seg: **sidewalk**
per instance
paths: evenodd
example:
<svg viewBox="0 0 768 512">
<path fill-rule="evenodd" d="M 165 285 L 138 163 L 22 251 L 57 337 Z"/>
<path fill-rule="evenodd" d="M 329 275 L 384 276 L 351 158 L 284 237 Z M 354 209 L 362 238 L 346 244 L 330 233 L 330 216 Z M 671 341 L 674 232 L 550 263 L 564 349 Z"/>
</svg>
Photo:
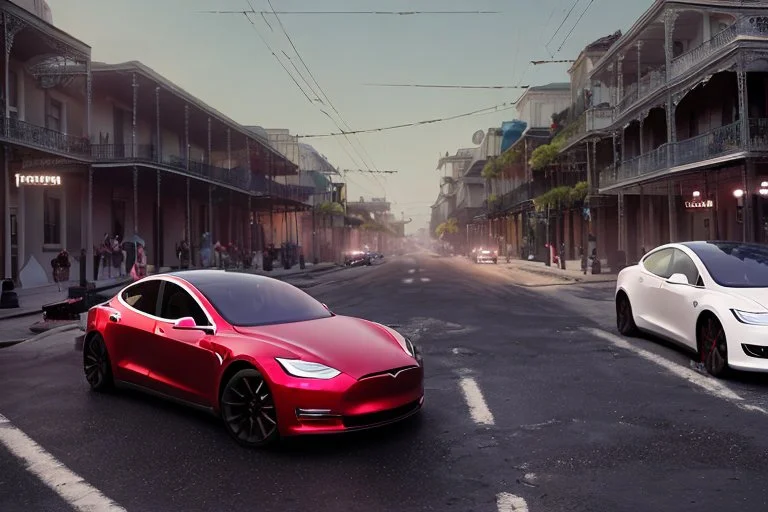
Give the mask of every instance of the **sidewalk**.
<svg viewBox="0 0 768 512">
<path fill-rule="evenodd" d="M 585 275 L 581 269 L 581 260 L 566 260 L 566 271 L 554 266 L 547 267 L 543 262 L 539 262 L 523 260 L 513 260 L 509 263 L 500 261 L 499 266 L 504 267 L 512 271 L 520 271 L 531 274 L 548 278 L 539 283 L 527 285 L 530 286 L 548 286 L 574 284 L 599 283 L 615 282 L 617 274 L 613 273 L 606 267 L 602 267 L 603 273 L 594 276 L 590 271 Z"/>
</svg>

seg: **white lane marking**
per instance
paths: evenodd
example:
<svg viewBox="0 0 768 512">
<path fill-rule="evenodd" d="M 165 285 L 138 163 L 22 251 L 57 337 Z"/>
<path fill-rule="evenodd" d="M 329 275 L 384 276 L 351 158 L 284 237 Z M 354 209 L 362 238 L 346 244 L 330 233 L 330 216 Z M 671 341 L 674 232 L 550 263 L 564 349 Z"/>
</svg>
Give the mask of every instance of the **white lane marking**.
<svg viewBox="0 0 768 512">
<path fill-rule="evenodd" d="M 402 280 L 402 282 L 405 284 L 411 284 L 415 281 L 414 280 L 413 278 L 407 278 Z"/>
<path fill-rule="evenodd" d="M 489 409 L 478 385 L 474 378 L 468 377 L 462 377 L 460 380 L 460 385 L 466 401 L 469 407 L 472 418 L 475 423 L 482 425 L 494 425 L 494 419 L 493 415 Z"/>
<path fill-rule="evenodd" d="M 702 375 L 687 367 L 682 366 L 663 357 L 635 346 L 617 335 L 595 328 L 582 328 L 587 332 L 611 342 L 617 347 L 631 351 L 647 360 L 659 365 L 673 374 L 684 379 L 711 394 L 722 399 L 732 402 L 737 406 L 745 410 L 759 412 L 768 415 L 768 411 L 760 407 L 744 403 L 744 399 L 723 383 L 714 379 Z"/>
<path fill-rule="evenodd" d="M 420 282 L 426 283 L 431 281 L 431 279 L 429 278 L 423 277 L 419 279 L 422 281 Z"/>
<path fill-rule="evenodd" d="M 57 460 L 23 432 L 11 424 L 7 418 L 0 414 L 0 441 L 10 452 L 23 461 L 28 471 L 38 477 L 42 482 L 56 493 L 77 511 L 88 512 L 126 512 L 123 508 L 111 500 Z"/>
<path fill-rule="evenodd" d="M 411 269 L 407 272 L 410 274 L 414 274 L 416 271 L 416 269 Z"/>
<path fill-rule="evenodd" d="M 528 512 L 528 506 L 524 499 L 515 495 L 508 493 L 499 493 L 497 496 L 497 507 L 499 512 Z"/>
</svg>

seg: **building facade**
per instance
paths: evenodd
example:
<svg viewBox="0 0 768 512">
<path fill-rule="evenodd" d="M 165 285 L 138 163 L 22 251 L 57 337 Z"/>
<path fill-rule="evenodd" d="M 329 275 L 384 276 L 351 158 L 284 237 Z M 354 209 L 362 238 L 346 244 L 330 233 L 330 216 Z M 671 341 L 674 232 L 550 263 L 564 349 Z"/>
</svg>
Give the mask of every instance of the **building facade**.
<svg viewBox="0 0 768 512">
<path fill-rule="evenodd" d="M 298 167 L 271 146 L 267 140 L 235 122 L 137 61 L 114 65 L 90 62 L 90 47 L 52 26 L 49 11 L 33 12 L 6 0 L 0 0 L 5 48 L 3 93 L 5 113 L 0 134 L 4 174 L 2 196 L 5 222 L 2 227 L 3 275 L 25 286 L 43 285 L 52 279 L 50 260 L 65 249 L 72 258 L 71 280 L 79 279 L 79 261 L 85 256 L 88 280 L 101 278 L 99 252 L 105 237 L 142 241 L 152 268 L 178 266 L 178 247 L 183 241 L 191 246 L 191 265 L 201 265 L 201 254 L 218 242 L 225 246 L 236 246 L 244 256 L 277 240 L 275 225 L 278 212 L 306 208 L 307 190 L 279 182 L 279 177 L 296 174 Z"/>
</svg>

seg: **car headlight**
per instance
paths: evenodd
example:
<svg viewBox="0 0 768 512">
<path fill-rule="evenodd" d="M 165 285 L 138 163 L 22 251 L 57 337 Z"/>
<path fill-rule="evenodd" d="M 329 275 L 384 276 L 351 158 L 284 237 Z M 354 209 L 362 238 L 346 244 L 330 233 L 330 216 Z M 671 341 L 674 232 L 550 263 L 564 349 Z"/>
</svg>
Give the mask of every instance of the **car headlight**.
<svg viewBox="0 0 768 512">
<path fill-rule="evenodd" d="M 412 357 L 415 357 L 415 353 L 416 353 L 414 346 L 411 341 L 408 337 L 404 337 L 405 341 L 405 344 L 404 349 L 407 354 Z"/>
<path fill-rule="evenodd" d="M 324 364 L 294 359 L 290 359 L 276 358 L 277 361 L 289 375 L 302 378 L 309 378 L 327 380 L 338 376 L 341 372 Z"/>
<path fill-rule="evenodd" d="M 768 326 L 768 313 L 766 312 L 759 313 L 753 312 L 749 312 L 732 309 L 732 312 L 738 321 L 745 324 L 756 325 L 761 325 Z"/>
</svg>

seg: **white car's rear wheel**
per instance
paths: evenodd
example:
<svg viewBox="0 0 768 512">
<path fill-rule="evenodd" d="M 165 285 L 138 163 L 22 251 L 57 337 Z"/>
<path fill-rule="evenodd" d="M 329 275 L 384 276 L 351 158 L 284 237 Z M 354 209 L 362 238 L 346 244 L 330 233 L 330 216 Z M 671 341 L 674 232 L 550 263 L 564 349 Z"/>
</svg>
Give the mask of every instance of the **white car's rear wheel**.
<svg viewBox="0 0 768 512">
<path fill-rule="evenodd" d="M 638 331 L 634 319 L 632 308 L 629 299 L 625 293 L 621 292 L 616 299 L 616 309 L 617 329 L 619 333 L 625 336 L 635 336 Z"/>
<path fill-rule="evenodd" d="M 719 321 L 713 315 L 709 315 L 699 322 L 697 341 L 700 359 L 709 373 L 716 377 L 722 377 L 727 374 L 729 368 L 728 363 L 728 354 L 726 336 L 723 328 Z"/>
</svg>

